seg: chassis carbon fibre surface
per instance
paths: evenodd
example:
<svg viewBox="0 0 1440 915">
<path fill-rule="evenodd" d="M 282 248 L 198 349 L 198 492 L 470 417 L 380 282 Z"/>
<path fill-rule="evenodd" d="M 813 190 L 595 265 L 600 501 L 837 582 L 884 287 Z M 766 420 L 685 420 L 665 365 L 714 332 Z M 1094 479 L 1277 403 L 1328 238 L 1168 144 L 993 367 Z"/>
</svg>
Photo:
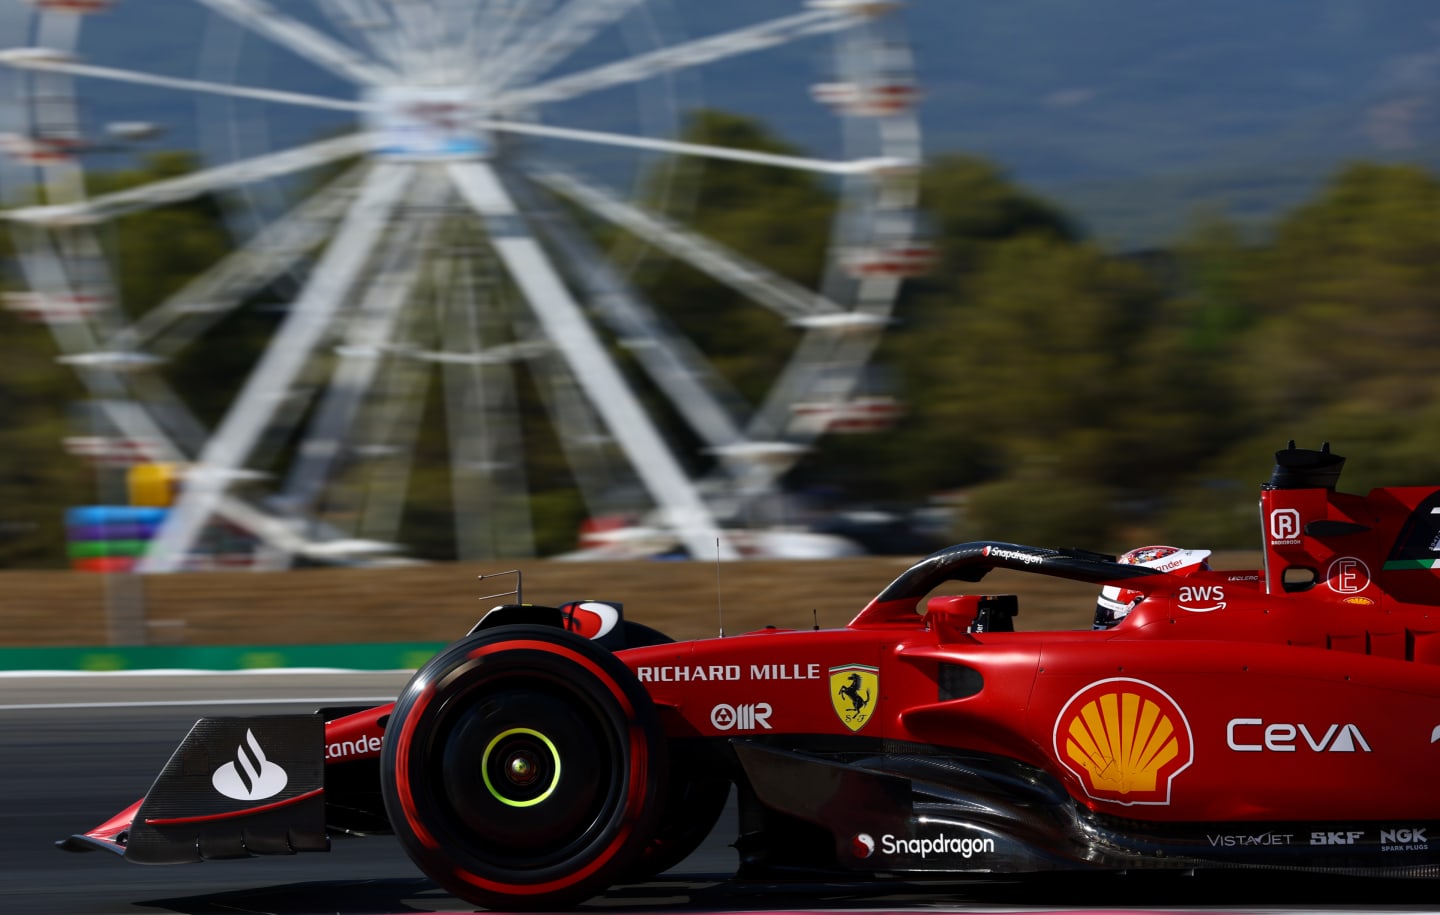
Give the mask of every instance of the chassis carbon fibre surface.
<svg viewBox="0 0 1440 915">
<path fill-rule="evenodd" d="M 931 746 L 897 743 L 874 746 L 871 754 L 837 753 L 822 744 L 797 749 L 798 741 L 735 740 L 733 749 L 746 774 L 741 782 L 752 800 L 741 832 L 753 836 L 784 836 L 780 841 L 751 840 L 740 847 L 747 874 L 823 870 L 824 855 L 796 845 L 796 822 L 820 827 L 825 838 L 834 837 L 832 866 L 838 871 L 861 871 L 874 874 L 1003 873 L 1073 870 L 1232 868 L 1306 870 L 1371 876 L 1424 877 L 1440 876 L 1440 845 L 1431 844 L 1430 836 L 1440 836 L 1440 820 L 1417 820 L 1404 826 L 1334 821 L 1152 824 L 1091 812 L 1071 799 L 1058 781 L 1039 770 L 1000 757 L 949 753 Z"/>
</svg>

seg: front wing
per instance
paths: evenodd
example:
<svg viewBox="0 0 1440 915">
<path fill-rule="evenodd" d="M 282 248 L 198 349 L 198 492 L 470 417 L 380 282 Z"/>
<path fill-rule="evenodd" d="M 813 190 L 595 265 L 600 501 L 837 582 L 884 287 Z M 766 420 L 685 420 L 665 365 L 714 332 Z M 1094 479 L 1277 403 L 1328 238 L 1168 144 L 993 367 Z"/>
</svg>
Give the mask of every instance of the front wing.
<svg viewBox="0 0 1440 915">
<path fill-rule="evenodd" d="M 176 864 L 204 860 L 328 850 L 324 788 L 325 723 L 319 714 L 256 717 L 206 718 L 198 721 L 178 747 L 145 797 L 94 829 L 56 843 L 63 849 L 72 851 L 107 850 L 140 864 Z"/>
</svg>

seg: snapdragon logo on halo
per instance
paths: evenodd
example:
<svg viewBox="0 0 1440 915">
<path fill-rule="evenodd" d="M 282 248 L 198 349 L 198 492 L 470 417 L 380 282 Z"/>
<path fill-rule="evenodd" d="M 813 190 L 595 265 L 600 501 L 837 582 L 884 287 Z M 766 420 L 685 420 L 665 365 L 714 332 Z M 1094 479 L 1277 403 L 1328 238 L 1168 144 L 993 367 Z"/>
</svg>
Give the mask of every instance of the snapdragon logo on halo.
<svg viewBox="0 0 1440 915">
<path fill-rule="evenodd" d="M 1042 562 L 1044 557 L 1040 555 L 986 545 L 982 550 L 982 556 L 1014 560 L 1030 564 L 1038 564 Z"/>
</svg>

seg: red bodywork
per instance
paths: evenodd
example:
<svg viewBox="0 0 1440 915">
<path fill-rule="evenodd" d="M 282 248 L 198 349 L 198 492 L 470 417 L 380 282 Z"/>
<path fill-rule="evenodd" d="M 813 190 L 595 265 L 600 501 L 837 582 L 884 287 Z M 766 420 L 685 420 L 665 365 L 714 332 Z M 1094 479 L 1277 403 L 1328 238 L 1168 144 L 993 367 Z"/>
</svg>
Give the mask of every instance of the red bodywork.
<svg viewBox="0 0 1440 915">
<path fill-rule="evenodd" d="M 1425 852 L 1423 824 L 1440 819 L 1440 785 L 1433 778 L 1440 750 L 1440 487 L 1384 488 L 1358 497 L 1300 479 L 1261 492 L 1264 568 L 1167 574 L 1117 565 L 1110 557 L 997 543 L 963 544 L 927 557 L 885 589 L 842 630 L 764 630 L 734 637 L 624 648 L 617 654 L 652 698 L 669 741 L 720 747 L 744 745 L 841 748 L 927 747 L 1019 764 L 1055 781 L 1077 809 L 1106 823 L 1148 824 L 1157 830 L 1198 823 L 1196 845 L 1234 845 L 1247 824 L 1303 824 L 1264 834 L 1274 843 L 1322 845 L 1361 836 L 1363 830 L 1325 832 L 1314 824 L 1374 824 L 1376 835 L 1411 844 L 1374 850 Z M 982 610 L 997 598 L 930 594 L 947 579 L 977 581 L 996 566 L 1137 590 L 1147 596 L 1116 628 L 1096 631 L 1017 632 L 986 625 Z M 326 723 L 325 767 L 378 759 L 391 704 Z M 86 835 L 91 842 L 115 849 L 138 804 Z M 845 847 L 844 825 L 820 819 Z M 1291 452 L 1327 464 L 1328 452 L 1296 452 Z M 586 635 L 604 637 L 615 620 Z"/>
<path fill-rule="evenodd" d="M 1428 819 L 1440 817 L 1440 790 L 1432 779 L 1440 754 L 1440 491 L 1433 487 L 1379 488 L 1363 498 L 1322 488 L 1265 489 L 1259 506 L 1265 534 L 1265 569 L 1150 576 L 1125 581 L 1148 596 L 1119 627 L 1101 631 L 969 633 L 976 597 L 874 599 L 843 631 L 776 631 L 629 651 L 622 656 L 669 715 L 666 726 L 674 735 L 739 735 L 730 707 L 767 708 L 763 726 L 750 719 L 744 733 L 801 732 L 865 736 L 980 751 L 1019 760 L 1058 777 L 1073 798 L 1090 809 L 1134 819 L 1180 822 Z M 875 710 L 857 731 L 843 722 L 831 671 L 859 664 L 875 670 Z M 956 664 L 979 672 L 984 687 L 969 697 L 936 701 L 939 664 Z"/>
</svg>

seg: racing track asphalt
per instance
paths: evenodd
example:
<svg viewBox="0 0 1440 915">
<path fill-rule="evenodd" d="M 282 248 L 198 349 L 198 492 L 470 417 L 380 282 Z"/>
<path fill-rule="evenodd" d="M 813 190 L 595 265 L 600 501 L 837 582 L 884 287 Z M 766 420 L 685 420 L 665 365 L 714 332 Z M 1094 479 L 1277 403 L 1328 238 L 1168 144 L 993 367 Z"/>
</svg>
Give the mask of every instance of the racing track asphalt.
<svg viewBox="0 0 1440 915">
<path fill-rule="evenodd" d="M 102 852 L 80 855 L 57 852 L 53 841 L 92 827 L 140 796 L 196 717 L 306 710 L 320 704 L 389 698 L 404 683 L 404 674 L 282 674 L 229 675 L 0 677 L 0 912 L 4 915 L 217 915 L 346 913 L 356 915 L 470 910 L 420 876 L 392 839 L 338 840 L 331 853 L 170 867 L 137 867 Z M 940 885 L 737 884 L 720 878 L 734 867 L 732 813 L 697 854 L 656 883 L 616 889 L 584 909 L 599 912 L 854 911 L 1176 910 L 1237 911 L 1440 911 L 1440 883 L 1220 875 L 1027 879 Z"/>
</svg>

